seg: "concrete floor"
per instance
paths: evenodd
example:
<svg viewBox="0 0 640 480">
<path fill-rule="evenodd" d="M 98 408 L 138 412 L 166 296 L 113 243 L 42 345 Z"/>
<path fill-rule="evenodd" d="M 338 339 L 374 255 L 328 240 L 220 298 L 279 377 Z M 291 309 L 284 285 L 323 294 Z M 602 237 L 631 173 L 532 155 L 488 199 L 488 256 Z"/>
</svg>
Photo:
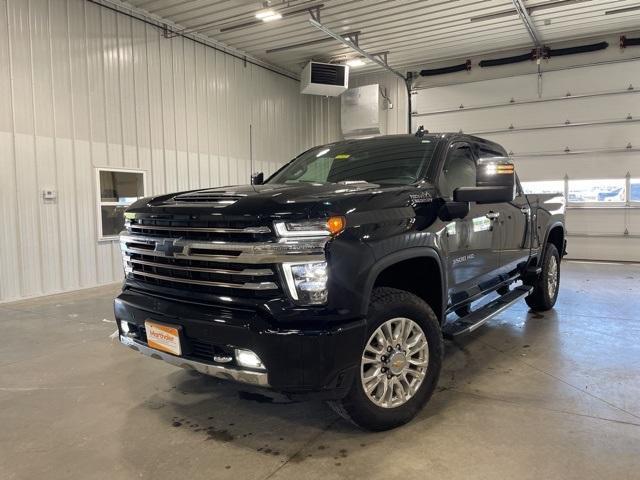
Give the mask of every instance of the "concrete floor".
<svg viewBox="0 0 640 480">
<path fill-rule="evenodd" d="M 109 337 L 114 330 L 111 302 L 118 286 L 109 287 L 0 306 L 0 479 L 125 479 L 142 478 L 233 479 L 444 478 L 451 479 L 484 478 L 640 479 L 640 266 L 564 262 L 562 288 L 556 309 L 543 315 L 529 313 L 523 301 L 468 337 L 447 345 L 444 370 L 438 391 L 423 412 L 409 425 L 391 432 L 373 434 L 360 431 L 339 419 L 321 403 L 266 403 L 262 397 L 242 394 L 239 387 L 184 371 L 142 356 L 111 341 Z"/>
</svg>

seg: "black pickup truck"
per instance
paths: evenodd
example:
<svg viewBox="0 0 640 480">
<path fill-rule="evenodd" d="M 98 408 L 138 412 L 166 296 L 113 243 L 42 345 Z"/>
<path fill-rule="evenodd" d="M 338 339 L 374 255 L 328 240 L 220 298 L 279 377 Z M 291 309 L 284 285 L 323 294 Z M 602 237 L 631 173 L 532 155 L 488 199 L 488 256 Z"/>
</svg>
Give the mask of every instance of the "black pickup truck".
<svg viewBox="0 0 640 480">
<path fill-rule="evenodd" d="M 523 297 L 532 310 L 548 310 L 554 306 L 558 293 L 561 257 L 565 254 L 564 201 L 562 195 L 524 195 L 506 150 L 493 142 L 458 133 L 429 134 L 421 130 L 415 135 L 397 135 L 337 142 L 307 150 L 264 181 L 261 174 L 254 175 L 251 185 L 204 189 L 137 200 L 125 213 L 125 228 L 120 237 L 125 275 L 123 290 L 114 302 L 121 343 L 146 355 L 213 376 L 269 389 L 296 399 L 313 397 L 325 399 L 336 411 L 359 426 L 373 430 L 391 429 L 410 420 L 430 398 L 438 381 L 443 358 L 443 339 L 472 331 Z"/>
</svg>

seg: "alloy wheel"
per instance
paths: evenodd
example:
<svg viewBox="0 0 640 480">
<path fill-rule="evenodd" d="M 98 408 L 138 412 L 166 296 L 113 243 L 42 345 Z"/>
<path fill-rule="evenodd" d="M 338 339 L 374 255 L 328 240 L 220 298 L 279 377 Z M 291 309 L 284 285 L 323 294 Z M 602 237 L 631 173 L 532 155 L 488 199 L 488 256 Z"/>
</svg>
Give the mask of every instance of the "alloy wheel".
<svg viewBox="0 0 640 480">
<path fill-rule="evenodd" d="M 367 396 L 375 405 L 385 408 L 393 408 L 401 406 L 414 396 L 425 378 L 429 361 L 429 347 L 424 332 L 417 322 L 407 318 L 394 318 L 385 322 L 371 335 L 364 349 L 361 361 L 361 380 L 363 388 Z"/>
</svg>

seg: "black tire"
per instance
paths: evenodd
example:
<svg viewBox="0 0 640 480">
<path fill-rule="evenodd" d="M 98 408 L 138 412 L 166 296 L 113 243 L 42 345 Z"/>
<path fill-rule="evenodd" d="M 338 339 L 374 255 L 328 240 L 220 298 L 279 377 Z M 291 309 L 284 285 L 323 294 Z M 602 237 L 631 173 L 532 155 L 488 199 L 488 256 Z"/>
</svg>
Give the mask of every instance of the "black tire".
<svg viewBox="0 0 640 480">
<path fill-rule="evenodd" d="M 532 285 L 534 288 L 532 293 L 525 299 L 528 306 L 534 311 L 546 311 L 551 309 L 555 305 L 558 295 L 560 283 L 560 259 L 558 251 L 555 245 L 548 243 L 545 249 L 542 264 L 542 271 L 536 280 Z M 556 281 L 552 294 L 550 291 L 550 282 L 555 275 Z M 555 261 L 556 271 L 554 276 L 552 269 Z"/>
<path fill-rule="evenodd" d="M 401 405 L 387 408 L 378 405 L 366 394 L 361 377 L 362 367 L 360 367 L 349 391 L 343 399 L 329 402 L 330 407 L 348 421 L 364 429 L 375 431 L 389 430 L 409 422 L 425 405 L 435 390 L 441 370 L 443 354 L 443 342 L 439 321 L 430 306 L 420 298 L 408 292 L 388 287 L 375 288 L 372 294 L 367 317 L 368 331 L 362 350 L 363 354 L 371 336 L 382 325 L 389 320 L 401 318 L 410 319 L 418 325 L 424 334 L 428 348 L 428 361 L 422 382 L 417 388 L 412 396 Z"/>
</svg>

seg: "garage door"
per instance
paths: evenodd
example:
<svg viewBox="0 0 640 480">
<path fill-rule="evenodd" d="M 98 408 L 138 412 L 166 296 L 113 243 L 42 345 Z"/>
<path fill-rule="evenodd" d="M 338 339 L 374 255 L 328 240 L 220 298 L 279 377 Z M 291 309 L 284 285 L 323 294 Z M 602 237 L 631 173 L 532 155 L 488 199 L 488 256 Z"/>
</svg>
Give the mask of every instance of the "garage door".
<svg viewBox="0 0 640 480">
<path fill-rule="evenodd" d="M 512 152 L 519 175 L 526 189 L 533 192 L 564 191 L 568 201 L 567 228 L 570 236 L 569 256 L 573 258 L 640 261 L 640 60 L 634 60 L 573 68 L 545 73 L 540 80 L 537 73 L 454 85 L 418 89 L 414 97 L 413 129 L 422 124 L 431 131 L 464 131 L 496 141 Z"/>
</svg>

